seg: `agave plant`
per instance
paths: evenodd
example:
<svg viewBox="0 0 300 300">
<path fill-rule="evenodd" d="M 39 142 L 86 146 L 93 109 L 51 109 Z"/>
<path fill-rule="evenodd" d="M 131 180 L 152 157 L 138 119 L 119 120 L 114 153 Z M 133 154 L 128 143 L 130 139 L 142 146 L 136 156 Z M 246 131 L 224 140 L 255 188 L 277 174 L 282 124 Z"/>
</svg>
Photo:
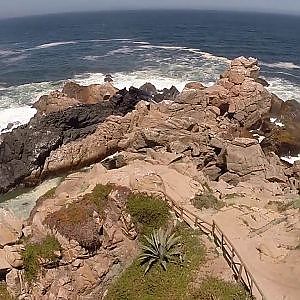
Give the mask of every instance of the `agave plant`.
<svg viewBox="0 0 300 300">
<path fill-rule="evenodd" d="M 145 275 L 155 263 L 159 263 L 162 268 L 166 271 L 167 269 L 167 263 L 182 261 L 183 259 L 182 252 L 180 248 L 181 244 L 180 243 L 180 236 L 175 237 L 175 233 L 173 234 L 160 228 L 159 230 L 154 230 L 150 237 L 145 236 L 147 243 L 142 246 L 143 253 L 141 254 L 140 259 L 142 264 L 147 264 L 145 271 Z"/>
</svg>

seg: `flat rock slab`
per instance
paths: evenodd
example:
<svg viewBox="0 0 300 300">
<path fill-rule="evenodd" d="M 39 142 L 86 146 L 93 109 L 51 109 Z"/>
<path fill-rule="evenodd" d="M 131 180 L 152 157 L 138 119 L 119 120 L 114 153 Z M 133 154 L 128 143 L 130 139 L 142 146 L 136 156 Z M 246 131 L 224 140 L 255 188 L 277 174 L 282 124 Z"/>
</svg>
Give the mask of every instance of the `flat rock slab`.
<svg viewBox="0 0 300 300">
<path fill-rule="evenodd" d="M 10 245 L 16 243 L 20 237 L 22 232 L 22 222 L 15 217 L 12 213 L 3 209 L 0 209 L 0 246 L 1 248 L 5 246 L 6 245 Z"/>
</svg>

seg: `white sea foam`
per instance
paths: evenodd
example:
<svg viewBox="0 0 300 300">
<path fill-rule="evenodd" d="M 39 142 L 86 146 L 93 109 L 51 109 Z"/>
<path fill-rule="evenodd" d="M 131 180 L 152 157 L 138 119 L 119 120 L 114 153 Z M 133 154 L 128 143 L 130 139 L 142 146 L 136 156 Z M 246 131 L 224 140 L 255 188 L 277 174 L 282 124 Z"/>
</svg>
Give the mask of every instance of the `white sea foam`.
<svg viewBox="0 0 300 300">
<path fill-rule="evenodd" d="M 0 49 L 0 57 L 5 57 L 18 54 L 20 53 L 20 51 L 16 51 L 8 49 Z"/>
<path fill-rule="evenodd" d="M 131 39 L 89 39 L 91 40 L 86 40 L 68 41 L 60 41 L 42 44 L 32 48 L 26 49 L 24 50 L 27 51 L 34 50 L 45 49 L 60 46 L 68 45 L 72 45 L 82 43 L 104 42 L 109 42 L 113 41 L 126 42 L 131 41 Z"/>
<path fill-rule="evenodd" d="M 173 85 L 177 87 L 177 89 L 182 90 L 187 82 L 183 80 L 165 76 L 154 71 L 144 70 L 146 71 L 138 71 L 130 73 L 113 73 L 112 75 L 114 80 L 113 84 L 119 89 L 128 88 L 132 86 L 138 87 L 142 86 L 145 82 L 150 82 L 155 85 L 157 89 L 169 88 Z M 75 76 L 74 79 L 77 83 L 84 85 L 88 85 L 96 83 L 100 83 L 104 82 L 105 75 L 101 73 L 86 73 L 79 75 Z"/>
<path fill-rule="evenodd" d="M 81 59 L 91 61 L 95 61 L 100 60 L 98 59 L 105 57 L 103 56 L 97 56 L 89 55 L 84 57 Z"/>
<path fill-rule="evenodd" d="M 186 49 L 186 47 L 172 46 L 155 45 L 146 44 L 148 45 L 143 45 L 139 46 L 140 48 L 147 49 L 155 49 L 172 50 L 179 50 Z"/>
<path fill-rule="evenodd" d="M 291 69 L 300 69 L 300 66 L 295 64 L 292 62 L 282 62 L 270 63 L 266 63 L 262 62 L 261 65 L 262 65 L 273 68 Z"/>
<path fill-rule="evenodd" d="M 5 110 L 0 110 L 0 133 L 6 132 L 8 131 L 2 131 L 6 129 L 8 124 L 13 124 L 12 129 L 11 127 L 9 131 L 23 124 L 24 124 L 28 123 L 31 118 L 33 117 L 37 110 L 28 106 L 24 106 L 24 107 L 13 108 L 3 109 Z"/>
<path fill-rule="evenodd" d="M 268 81 L 270 85 L 270 86 L 266 88 L 271 92 L 275 94 L 283 100 L 285 100 L 283 101 L 295 99 L 294 100 L 300 101 L 300 86 L 295 84 L 290 81 L 284 79 L 278 78 L 274 78 L 268 79 L 267 77 L 267 81 Z"/>
<path fill-rule="evenodd" d="M 299 156 L 293 156 L 295 157 L 289 156 L 284 156 L 280 158 L 285 161 L 291 163 L 289 164 L 294 164 L 294 162 L 299 161 L 300 161 L 300 154 L 297 155 Z"/>
<path fill-rule="evenodd" d="M 15 127 L 19 124 L 26 124 L 35 113 L 37 111 L 29 106 L 38 100 L 40 96 L 47 94 L 54 90 L 62 88 L 64 82 L 60 81 L 58 82 L 48 82 L 34 83 L 17 86 L 5 87 L 1 88 L 0 103 L 0 131 L 6 128 L 9 123 L 14 123 Z"/>
<path fill-rule="evenodd" d="M 150 45 L 150 43 L 141 41 L 135 41 L 131 43 L 135 44 L 146 45 Z"/>
<path fill-rule="evenodd" d="M 22 54 L 20 55 L 14 56 L 5 58 L 4 63 L 9 65 L 17 63 L 27 58 L 27 55 L 26 54 Z"/>
<path fill-rule="evenodd" d="M 63 42 L 56 42 L 48 43 L 37 46 L 31 49 L 45 49 L 53 47 L 55 47 L 63 45 L 67 45 L 79 43 L 76 41 L 67 41 Z"/>
<path fill-rule="evenodd" d="M 135 51 L 139 49 L 133 49 L 127 46 L 123 46 L 123 47 L 113 50 L 109 51 L 105 56 L 118 54 L 127 54 L 135 52 Z"/>
</svg>

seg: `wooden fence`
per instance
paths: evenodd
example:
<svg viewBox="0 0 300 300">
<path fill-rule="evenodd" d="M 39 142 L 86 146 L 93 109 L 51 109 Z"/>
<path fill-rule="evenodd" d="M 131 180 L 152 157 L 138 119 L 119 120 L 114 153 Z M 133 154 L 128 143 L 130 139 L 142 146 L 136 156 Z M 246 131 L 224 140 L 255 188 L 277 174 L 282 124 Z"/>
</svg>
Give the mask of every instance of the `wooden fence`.
<svg viewBox="0 0 300 300">
<path fill-rule="evenodd" d="M 256 300 L 267 300 L 263 293 L 253 276 L 237 251 L 227 236 L 223 232 L 214 220 L 212 224 L 208 222 L 203 220 L 193 213 L 182 207 L 169 198 L 166 198 L 167 201 L 170 207 L 175 213 L 179 217 L 192 227 L 196 227 L 200 229 L 203 233 L 211 235 L 213 239 L 216 246 L 220 248 L 225 259 L 229 265 L 232 270 L 237 281 L 242 283 L 253 297 L 254 295 Z"/>
</svg>

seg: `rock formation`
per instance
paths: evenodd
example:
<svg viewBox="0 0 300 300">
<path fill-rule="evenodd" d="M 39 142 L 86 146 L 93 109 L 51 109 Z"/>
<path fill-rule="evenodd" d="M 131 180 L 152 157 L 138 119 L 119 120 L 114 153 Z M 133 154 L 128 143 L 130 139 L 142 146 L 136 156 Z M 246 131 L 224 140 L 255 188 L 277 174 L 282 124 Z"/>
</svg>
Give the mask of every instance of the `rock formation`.
<svg viewBox="0 0 300 300">
<path fill-rule="evenodd" d="M 1 168 L 0 191 L 4 192 L 22 182 L 32 183 L 48 176 L 85 166 L 98 161 L 119 150 L 127 150 L 139 152 L 149 149 L 163 149 L 167 152 L 174 153 L 191 158 L 198 168 L 213 180 L 222 179 L 235 184 L 253 175 L 260 176 L 269 181 L 279 181 L 288 185 L 288 177 L 280 175 L 276 180 L 274 172 L 266 177 L 266 170 L 272 169 L 276 171 L 279 164 L 283 174 L 287 168 L 279 159 L 268 159 L 274 156 L 273 152 L 279 155 L 288 151 L 295 153 L 298 149 L 296 130 L 289 129 L 297 127 L 297 114 L 291 114 L 292 109 L 299 111 L 296 103 L 292 102 L 284 103 L 266 90 L 257 80 L 259 73 L 258 63 L 256 59 L 242 57 L 232 61 L 231 66 L 212 87 L 206 87 L 199 83 L 189 83 L 179 95 L 174 88 L 160 93 L 149 83 L 142 86 L 140 90 L 132 88 L 128 92 L 124 90 L 120 91 L 108 101 L 102 101 L 96 104 L 88 105 L 79 104 L 74 98 L 76 93 L 79 100 L 88 102 L 87 98 L 94 97 L 100 86 L 81 87 L 69 82 L 64 89 L 65 94 L 53 93 L 47 98 L 49 102 L 40 102 L 41 112 L 57 110 L 45 116 L 39 114 L 27 125 L 1 136 L 0 153 Z M 274 113 L 281 116 L 280 120 L 284 121 L 290 135 L 284 139 L 286 132 L 266 120 Z M 78 106 L 61 110 L 63 106 L 52 104 L 51 98 L 60 99 L 67 106 L 74 104 Z M 261 145 L 254 141 L 253 129 L 260 134 L 266 136 Z M 175 102 L 162 102 L 158 104 L 142 102 L 135 106 L 141 100 L 156 100 L 175 100 Z M 246 137 L 253 140 L 233 140 Z M 269 168 L 270 161 L 277 165 Z M 279 135 L 283 139 L 276 139 Z"/>
<path fill-rule="evenodd" d="M 139 89 L 120 90 L 107 101 L 102 97 L 98 86 L 82 87 L 72 83 L 67 84 L 63 92 L 55 92 L 41 98 L 36 105 L 38 113 L 28 124 L 0 136 L 0 192 L 5 192 L 21 183 L 34 184 L 47 177 L 92 165 L 89 169 L 71 174 L 58 186 L 54 193 L 38 201 L 28 220 L 23 224 L 10 213 L 0 209 L 0 273 L 6 280 L 9 292 L 20 299 L 92 299 L 103 296 L 112 279 L 119 274 L 137 255 L 136 230 L 126 210 L 126 200 L 131 190 L 160 195 L 177 203 L 208 222 L 216 220 L 235 242 L 237 248 L 253 272 L 263 270 L 256 274 L 263 283 L 276 285 L 270 291 L 271 299 L 275 299 L 272 293 L 279 285 L 285 292 L 285 283 L 292 283 L 291 295 L 297 295 L 299 268 L 290 268 L 299 240 L 299 223 L 300 162 L 289 164 L 280 160 L 280 155 L 299 151 L 299 104 L 293 101 L 284 102 L 267 91 L 261 83 L 257 60 L 242 57 L 232 61 L 231 66 L 212 87 L 206 87 L 197 82 L 189 83 L 180 94 L 173 88 L 159 92 L 150 82 Z M 27 285 L 24 275 L 24 263 L 20 254 L 24 249 L 24 240 L 19 241 L 23 235 L 33 242 L 40 241 L 48 235 L 55 236 L 62 248 L 55 255 L 55 265 L 46 259 L 41 261 L 42 272 L 35 285 Z M 218 211 L 212 208 L 202 210 L 192 205 L 191 198 L 208 194 L 225 207 Z M 104 209 L 100 211 L 97 202 L 91 201 L 91 194 L 98 185 L 107 185 L 111 187 Z M 276 281 L 271 280 L 273 267 L 284 275 Z M 285 127 L 279 126 L 276 122 L 283 122 Z"/>
<path fill-rule="evenodd" d="M 128 91 L 122 90 L 109 101 L 100 102 L 92 105 L 87 104 L 69 108 L 62 111 L 56 111 L 44 116 L 36 115 L 27 125 L 21 126 L 12 132 L 1 135 L 0 140 L 0 194 L 7 191 L 23 181 L 27 177 L 33 174 L 32 179 L 39 177 L 42 168 L 46 159 L 50 153 L 61 146 L 77 139 L 81 139 L 96 131 L 98 124 L 103 122 L 106 118 L 112 115 L 124 115 L 133 109 L 136 104 L 141 100 L 146 100 L 147 96 L 142 91 L 132 88 Z"/>
</svg>

